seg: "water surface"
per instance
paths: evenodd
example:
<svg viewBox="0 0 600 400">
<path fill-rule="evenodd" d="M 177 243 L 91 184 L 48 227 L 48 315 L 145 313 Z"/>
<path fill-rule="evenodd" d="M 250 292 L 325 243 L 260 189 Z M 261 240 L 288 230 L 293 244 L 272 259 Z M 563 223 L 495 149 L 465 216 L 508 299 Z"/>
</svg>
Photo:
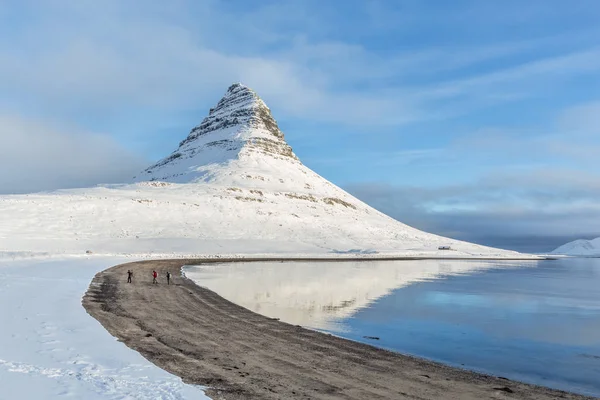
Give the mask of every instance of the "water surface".
<svg viewBox="0 0 600 400">
<path fill-rule="evenodd" d="M 186 274 L 201 285 L 206 286 L 232 301 L 261 314 L 381 347 L 495 375 L 600 397 L 600 259 L 566 259 L 553 261 L 527 262 L 449 261 L 443 260 L 303 263 L 282 263 L 278 262 L 225 264 L 186 268 Z"/>
</svg>

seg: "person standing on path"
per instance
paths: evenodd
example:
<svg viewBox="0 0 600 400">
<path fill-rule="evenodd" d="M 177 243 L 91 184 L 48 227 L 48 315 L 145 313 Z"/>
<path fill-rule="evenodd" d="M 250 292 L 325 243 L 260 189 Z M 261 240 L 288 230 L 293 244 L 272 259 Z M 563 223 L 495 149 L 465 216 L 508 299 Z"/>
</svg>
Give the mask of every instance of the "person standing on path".
<svg viewBox="0 0 600 400">
<path fill-rule="evenodd" d="M 169 271 L 167 271 L 166 276 L 167 280 L 167 284 L 170 285 L 170 281 L 171 275 Z"/>
<path fill-rule="evenodd" d="M 128 274 L 127 283 L 132 283 L 132 281 L 133 271 L 129 270 L 128 269 L 127 274 Z"/>
<path fill-rule="evenodd" d="M 153 271 L 153 282 L 151 283 L 155 284 L 159 283 L 157 281 L 157 272 L 155 271 Z"/>
</svg>

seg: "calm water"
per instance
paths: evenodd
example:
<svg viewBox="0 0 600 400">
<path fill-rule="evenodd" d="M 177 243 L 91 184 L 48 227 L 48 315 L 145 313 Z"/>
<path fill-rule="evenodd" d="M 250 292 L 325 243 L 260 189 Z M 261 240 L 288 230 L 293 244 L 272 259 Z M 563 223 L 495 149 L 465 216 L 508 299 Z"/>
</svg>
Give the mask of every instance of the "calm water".
<svg viewBox="0 0 600 400">
<path fill-rule="evenodd" d="M 228 299 L 262 314 L 385 348 L 491 374 L 600 397 L 600 259 L 567 259 L 554 261 L 526 262 L 434 261 L 307 263 L 251 263 L 188 267 L 185 273 L 201 285 L 209 287 Z M 378 341 L 364 336 L 379 337 Z"/>
</svg>

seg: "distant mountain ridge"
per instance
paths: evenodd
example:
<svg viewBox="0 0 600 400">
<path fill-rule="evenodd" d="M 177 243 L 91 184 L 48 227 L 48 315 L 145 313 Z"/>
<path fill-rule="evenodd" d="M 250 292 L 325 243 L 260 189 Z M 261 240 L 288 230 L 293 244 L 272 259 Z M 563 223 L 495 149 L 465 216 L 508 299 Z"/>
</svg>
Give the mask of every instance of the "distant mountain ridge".
<svg viewBox="0 0 600 400">
<path fill-rule="evenodd" d="M 600 237 L 591 240 L 579 239 L 568 243 L 559 247 L 552 252 L 554 254 L 560 254 L 573 256 L 596 257 L 600 257 Z"/>
</svg>

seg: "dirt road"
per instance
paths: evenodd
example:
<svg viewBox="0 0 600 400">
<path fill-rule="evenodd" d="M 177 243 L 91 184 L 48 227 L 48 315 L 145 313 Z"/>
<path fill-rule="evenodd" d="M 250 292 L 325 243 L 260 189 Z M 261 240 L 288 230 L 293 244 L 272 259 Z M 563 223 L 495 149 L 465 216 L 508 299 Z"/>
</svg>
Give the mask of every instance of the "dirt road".
<svg viewBox="0 0 600 400">
<path fill-rule="evenodd" d="M 158 366 L 182 378 L 185 382 L 209 387 L 207 394 L 215 399 L 356 399 L 364 400 L 387 399 L 580 399 L 584 397 L 498 378 L 477 374 L 398 354 L 266 318 L 234 304 L 181 276 L 181 266 L 215 261 L 199 260 L 163 260 L 138 262 L 116 266 L 97 274 L 83 300 L 84 308 L 114 336 Z M 151 270 L 159 273 L 159 285 L 152 285 Z M 133 284 L 127 284 L 127 269 L 134 270 Z M 172 286 L 167 286 L 165 275 L 168 270 L 173 274 Z"/>
</svg>

